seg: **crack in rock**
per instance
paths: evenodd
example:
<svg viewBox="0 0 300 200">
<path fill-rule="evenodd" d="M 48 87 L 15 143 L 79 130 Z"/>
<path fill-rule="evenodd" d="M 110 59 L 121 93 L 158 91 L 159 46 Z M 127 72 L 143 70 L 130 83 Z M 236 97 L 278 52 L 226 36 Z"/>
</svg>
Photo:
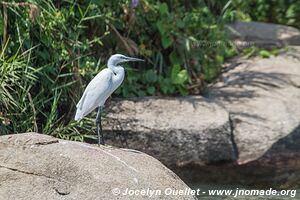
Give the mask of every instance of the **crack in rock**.
<svg viewBox="0 0 300 200">
<path fill-rule="evenodd" d="M 55 143 L 59 143 L 59 141 L 57 140 L 54 140 L 50 141 L 46 141 L 34 143 L 37 145 L 46 145 Z"/>
<path fill-rule="evenodd" d="M 39 174 L 32 172 L 30 172 L 22 170 L 15 168 L 5 166 L 1 165 L 0 164 L 0 168 L 4 168 L 12 171 L 21 173 L 29 175 L 32 175 L 40 177 L 44 177 L 53 181 L 54 181 L 54 185 L 55 184 L 53 188 L 59 195 L 66 195 L 70 194 L 69 187 L 69 183 L 65 182 L 66 181 L 59 180 L 49 176 L 43 174 Z"/>
<path fill-rule="evenodd" d="M 0 164 L 0 168 L 4 168 L 9 170 L 18 172 L 30 175 L 33 175 L 43 177 L 50 179 L 57 180 L 49 176 L 47 176 L 43 174 L 36 174 L 38 173 L 24 171 L 19 169 L 5 166 L 1 165 Z"/>
<path fill-rule="evenodd" d="M 230 137 L 233 149 L 233 154 L 234 160 L 237 160 L 239 157 L 239 153 L 238 149 L 237 144 L 235 141 L 234 130 L 235 126 L 234 128 L 234 123 L 232 118 L 232 114 L 230 113 L 229 112 L 229 117 L 228 121 L 229 119 L 230 131 Z"/>
</svg>

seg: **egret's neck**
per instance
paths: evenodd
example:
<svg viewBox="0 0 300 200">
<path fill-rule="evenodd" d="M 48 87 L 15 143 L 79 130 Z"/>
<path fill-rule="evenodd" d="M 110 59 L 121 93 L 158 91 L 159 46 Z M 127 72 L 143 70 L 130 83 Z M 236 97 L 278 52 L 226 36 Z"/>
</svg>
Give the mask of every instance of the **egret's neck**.
<svg viewBox="0 0 300 200">
<path fill-rule="evenodd" d="M 109 61 L 107 65 L 108 67 L 113 73 L 117 75 L 123 72 L 124 72 L 124 68 L 122 66 L 114 65 L 111 63 Z"/>
<path fill-rule="evenodd" d="M 107 67 L 116 75 L 118 75 L 124 73 L 124 68 L 121 66 L 115 66 L 113 67 Z"/>
<path fill-rule="evenodd" d="M 119 87 L 122 82 L 123 82 L 125 74 L 124 68 L 121 66 L 117 66 L 109 65 L 108 63 L 108 68 L 114 73 L 114 77 L 113 75 L 112 80 L 113 84 L 114 82 L 113 86 L 114 85 L 112 89 L 113 89 L 113 91 L 118 87 Z"/>
</svg>

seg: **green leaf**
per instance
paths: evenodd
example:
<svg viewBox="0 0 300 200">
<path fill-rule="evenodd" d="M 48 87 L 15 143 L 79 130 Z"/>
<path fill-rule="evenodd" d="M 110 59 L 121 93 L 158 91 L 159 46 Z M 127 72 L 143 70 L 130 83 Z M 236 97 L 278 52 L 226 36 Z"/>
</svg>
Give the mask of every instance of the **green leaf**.
<svg viewBox="0 0 300 200">
<path fill-rule="evenodd" d="M 179 28 L 184 28 L 185 27 L 185 23 L 180 19 L 179 18 L 176 22 L 176 26 Z"/>
<path fill-rule="evenodd" d="M 156 90 L 154 86 L 151 86 L 147 88 L 147 93 L 150 95 L 154 95 Z"/>
<path fill-rule="evenodd" d="M 173 39 L 170 37 L 166 36 L 162 36 L 162 45 L 164 49 L 165 49 L 171 46 L 173 42 Z"/>
<path fill-rule="evenodd" d="M 286 16 L 287 18 L 291 18 L 296 17 L 297 13 L 296 12 L 296 6 L 297 5 L 293 4 L 290 6 L 289 7 L 286 12 Z"/>
<path fill-rule="evenodd" d="M 178 84 L 182 84 L 186 81 L 188 80 L 188 75 L 187 70 L 181 70 L 177 75 L 176 83 Z"/>
<path fill-rule="evenodd" d="M 183 96 L 187 96 L 189 93 L 187 89 L 185 87 L 179 86 L 178 88 L 181 95 Z"/>
<path fill-rule="evenodd" d="M 141 90 L 137 92 L 138 96 L 141 97 L 146 96 L 146 93 L 143 91 Z"/>
<path fill-rule="evenodd" d="M 255 53 L 256 55 L 257 49 L 256 47 L 249 47 L 251 48 L 247 48 L 243 50 L 243 52 L 246 58 L 248 58 L 254 55 Z"/>
<path fill-rule="evenodd" d="M 145 74 L 144 73 L 145 82 L 148 83 L 153 83 L 157 81 L 157 76 L 154 70 L 147 70 Z"/>
<path fill-rule="evenodd" d="M 218 74 L 218 68 L 216 66 L 212 65 L 207 65 L 204 69 L 205 76 L 205 80 L 209 82 L 213 80 Z"/>
<path fill-rule="evenodd" d="M 84 16 L 84 14 L 80 6 L 78 6 L 78 10 L 80 14 L 80 17 L 83 18 Z"/>
<path fill-rule="evenodd" d="M 217 55 L 216 58 L 217 63 L 219 64 L 223 64 L 224 62 L 224 57 L 220 55 Z"/>
<path fill-rule="evenodd" d="M 176 64 L 174 65 L 173 65 L 171 73 L 171 79 L 174 80 L 176 79 L 177 75 L 180 71 L 180 65 Z"/>
<path fill-rule="evenodd" d="M 161 21 L 157 21 L 157 23 L 156 24 L 159 31 L 161 35 L 164 35 L 165 33 L 165 29 L 163 25 L 163 22 Z"/>
<path fill-rule="evenodd" d="M 169 89 L 168 85 L 164 84 L 164 81 L 162 81 L 162 84 L 161 82 L 160 87 L 163 93 L 166 94 L 168 93 L 168 87 Z"/>
<path fill-rule="evenodd" d="M 259 54 L 262 58 L 268 58 L 272 55 L 271 54 L 269 51 L 265 50 L 261 50 L 260 49 Z"/>
<path fill-rule="evenodd" d="M 172 82 L 173 84 L 177 84 L 181 85 L 182 84 L 186 81 L 188 80 L 188 74 L 186 70 L 184 69 L 185 70 L 180 70 L 180 66 L 178 65 L 174 65 L 172 69 L 171 76 Z"/>
<path fill-rule="evenodd" d="M 163 3 L 159 5 L 159 10 L 161 15 L 162 13 L 162 15 L 165 14 L 169 14 L 168 7 L 169 6 L 165 3 Z"/>
<path fill-rule="evenodd" d="M 175 50 L 170 53 L 169 58 L 172 64 L 175 65 L 176 64 L 180 64 L 180 58 L 178 54 L 177 54 Z"/>
<path fill-rule="evenodd" d="M 279 54 L 279 49 L 275 48 L 273 50 L 272 48 L 271 54 L 275 56 L 278 56 Z"/>
<path fill-rule="evenodd" d="M 225 52 L 225 56 L 226 58 L 230 58 L 238 54 L 238 52 L 236 48 L 226 48 Z"/>
<path fill-rule="evenodd" d="M 160 78 L 159 83 L 161 91 L 165 94 L 169 94 L 174 92 L 176 88 L 175 87 L 172 83 L 172 81 L 168 78 Z"/>
</svg>

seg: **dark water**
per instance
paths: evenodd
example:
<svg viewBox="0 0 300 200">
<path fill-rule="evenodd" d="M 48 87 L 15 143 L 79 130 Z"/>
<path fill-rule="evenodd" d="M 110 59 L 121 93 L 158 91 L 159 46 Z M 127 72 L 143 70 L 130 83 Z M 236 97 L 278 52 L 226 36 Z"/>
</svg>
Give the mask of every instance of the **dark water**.
<svg viewBox="0 0 300 200">
<path fill-rule="evenodd" d="M 191 188 L 195 190 L 200 189 L 198 199 L 205 200 L 235 200 L 239 199 L 244 200 L 294 200 L 300 200 L 300 189 L 294 190 L 296 189 L 290 189 L 290 191 L 283 191 L 283 196 L 279 193 L 283 190 L 275 190 L 277 191 L 276 195 L 269 195 L 274 189 L 267 188 L 262 191 L 268 194 L 263 196 L 251 195 L 251 191 L 253 193 L 258 190 L 261 191 L 262 189 L 255 188 L 251 187 L 247 187 L 237 184 L 214 184 L 192 183 L 187 183 Z M 223 192 L 223 195 L 217 195 L 215 190 L 219 190 L 219 192 L 226 190 L 228 192 L 232 191 L 231 195 L 225 195 Z M 211 195 L 214 193 L 215 191 L 215 195 Z M 285 196 L 284 193 L 288 193 Z M 211 192 L 211 194 L 208 193 Z M 236 195 L 239 194 L 241 195 Z"/>
</svg>

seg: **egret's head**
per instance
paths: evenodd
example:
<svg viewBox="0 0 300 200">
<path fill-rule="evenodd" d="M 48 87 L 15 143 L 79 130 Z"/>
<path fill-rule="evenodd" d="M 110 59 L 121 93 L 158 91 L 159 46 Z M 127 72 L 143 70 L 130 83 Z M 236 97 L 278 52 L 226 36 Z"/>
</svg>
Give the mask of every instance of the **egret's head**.
<svg viewBox="0 0 300 200">
<path fill-rule="evenodd" d="M 128 57 L 121 54 L 115 54 L 111 56 L 108 61 L 108 65 L 111 66 L 117 66 L 123 63 L 133 61 L 144 61 L 144 60 L 136 58 Z"/>
</svg>

